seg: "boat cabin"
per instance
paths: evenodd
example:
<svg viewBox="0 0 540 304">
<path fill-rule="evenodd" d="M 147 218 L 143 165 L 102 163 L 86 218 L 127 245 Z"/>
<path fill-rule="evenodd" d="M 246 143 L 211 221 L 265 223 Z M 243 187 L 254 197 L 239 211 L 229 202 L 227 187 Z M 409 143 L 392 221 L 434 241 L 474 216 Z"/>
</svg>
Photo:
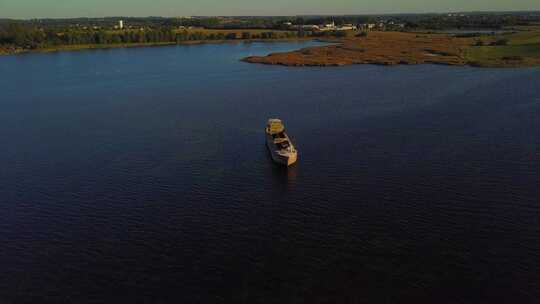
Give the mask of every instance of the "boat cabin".
<svg viewBox="0 0 540 304">
<path fill-rule="evenodd" d="M 281 120 L 277 119 L 269 119 L 268 121 L 266 131 L 267 129 L 267 133 L 273 136 L 284 132 L 285 128 Z"/>
<path fill-rule="evenodd" d="M 285 140 L 280 142 L 275 142 L 276 147 L 280 150 L 285 150 L 289 148 L 290 146 L 289 141 Z"/>
</svg>

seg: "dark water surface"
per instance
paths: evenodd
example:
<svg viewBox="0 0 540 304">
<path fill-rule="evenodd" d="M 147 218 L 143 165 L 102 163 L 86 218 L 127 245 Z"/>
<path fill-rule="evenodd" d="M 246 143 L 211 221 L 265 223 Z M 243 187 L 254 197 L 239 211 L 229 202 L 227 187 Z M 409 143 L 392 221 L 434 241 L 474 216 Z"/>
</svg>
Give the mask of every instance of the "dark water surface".
<svg viewBox="0 0 540 304">
<path fill-rule="evenodd" d="M 484 69 L 425 65 L 390 67 L 364 65 L 338 68 L 292 68 L 246 64 L 237 60 L 245 56 L 304 47 L 303 43 L 273 44 L 231 44 L 87 51 L 0 57 L 0 215 L 0 303 L 466 303 L 538 303 L 540 296 L 540 69 Z M 263 125 L 270 116 L 283 118 L 300 152 L 299 164 L 287 171 L 273 165 L 264 145 Z"/>
</svg>

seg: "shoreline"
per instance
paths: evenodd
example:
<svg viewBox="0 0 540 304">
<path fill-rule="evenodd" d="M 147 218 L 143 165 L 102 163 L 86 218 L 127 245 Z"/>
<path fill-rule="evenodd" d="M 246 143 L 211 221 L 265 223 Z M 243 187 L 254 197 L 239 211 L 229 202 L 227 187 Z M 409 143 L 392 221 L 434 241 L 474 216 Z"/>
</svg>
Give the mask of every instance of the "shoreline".
<svg viewBox="0 0 540 304">
<path fill-rule="evenodd" d="M 434 64 L 458 66 L 468 66 L 486 68 L 515 68 L 536 67 L 540 66 L 540 45 L 535 42 L 540 32 L 533 33 L 532 37 L 527 32 L 501 36 L 465 37 L 456 37 L 446 34 L 436 34 L 405 32 L 370 32 L 366 35 L 350 37 L 339 39 L 328 39 L 327 42 L 340 43 L 335 45 L 310 47 L 289 52 L 275 53 L 264 56 L 252 56 L 241 59 L 245 62 L 270 65 L 277 65 L 293 67 L 311 66 L 316 67 L 329 67 L 362 64 L 389 65 L 403 65 Z M 506 40 L 503 46 L 496 43 L 502 39 Z M 476 45 L 478 40 L 482 40 L 482 45 Z"/>
<path fill-rule="evenodd" d="M 274 53 L 263 56 L 251 56 L 239 59 L 243 62 L 270 65 L 278 65 L 292 67 L 331 67 L 362 64 L 384 65 L 388 66 L 401 65 L 436 64 L 458 66 L 467 66 L 483 68 L 517 68 L 536 67 L 540 66 L 540 45 L 531 45 L 536 48 L 533 52 L 527 49 L 521 50 L 522 45 L 516 44 L 512 39 L 524 34 L 506 34 L 502 35 L 511 42 L 506 46 L 493 46 L 493 42 L 501 37 L 489 36 L 469 38 L 454 37 L 447 34 L 440 34 L 413 32 L 378 32 L 374 31 L 365 36 L 356 35 L 343 38 L 319 37 L 303 37 L 272 39 L 199 40 L 175 42 L 99 44 L 65 45 L 40 49 L 0 48 L 0 56 L 95 50 L 99 50 L 123 48 L 135 48 L 184 45 L 258 43 L 291 42 L 314 41 L 329 44 L 322 46 L 314 46 L 286 52 Z M 474 44 L 480 39 L 485 43 L 479 47 Z M 535 32 L 540 36 L 540 30 Z"/>
<path fill-rule="evenodd" d="M 82 51 L 87 50 L 99 50 L 125 48 L 134 48 L 157 47 L 179 45 L 177 46 L 188 45 L 221 44 L 255 43 L 266 42 L 270 43 L 274 42 L 317 41 L 325 42 L 318 39 L 309 37 L 307 38 L 294 38 L 272 39 L 250 39 L 222 40 L 198 40 L 178 42 L 145 43 L 132 43 L 110 44 L 94 44 L 72 45 L 63 45 L 55 47 L 38 49 L 26 49 L 18 48 L 10 49 L 0 48 L 0 56 L 49 53 L 60 52 Z"/>
<path fill-rule="evenodd" d="M 251 56 L 240 59 L 240 61 L 252 64 L 270 65 L 288 67 L 340 67 L 356 65 L 368 65 L 389 66 L 412 65 L 420 65 L 424 64 L 431 65 L 461 66 L 465 66 L 479 68 L 531 68 L 540 67 L 540 62 L 536 62 L 529 64 L 521 62 L 517 63 L 511 60 L 503 62 L 488 64 L 490 63 L 480 63 L 472 61 L 466 61 L 462 63 L 442 62 L 433 61 L 413 62 L 394 62 L 371 60 L 367 60 L 362 62 L 344 63 L 340 62 L 332 63 L 327 63 L 323 62 L 319 63 L 283 62 L 277 61 L 275 62 L 262 60 L 258 59 L 258 56 Z M 266 56 L 275 56 L 285 53 L 272 53 Z M 262 58 L 267 57 L 261 55 Z"/>
</svg>

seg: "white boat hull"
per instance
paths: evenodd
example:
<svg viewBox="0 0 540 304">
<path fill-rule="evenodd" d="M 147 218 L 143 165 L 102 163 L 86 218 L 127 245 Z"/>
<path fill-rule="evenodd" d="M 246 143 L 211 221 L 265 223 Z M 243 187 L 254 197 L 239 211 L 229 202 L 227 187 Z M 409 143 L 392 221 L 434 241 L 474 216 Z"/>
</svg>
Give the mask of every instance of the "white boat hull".
<svg viewBox="0 0 540 304">
<path fill-rule="evenodd" d="M 273 139 L 271 135 L 267 134 L 266 135 L 266 144 L 269 151 L 274 162 L 286 166 L 290 166 L 297 162 L 297 152 L 291 153 L 286 153 L 286 155 L 280 154 L 280 151 L 278 150 L 277 149 Z"/>
</svg>

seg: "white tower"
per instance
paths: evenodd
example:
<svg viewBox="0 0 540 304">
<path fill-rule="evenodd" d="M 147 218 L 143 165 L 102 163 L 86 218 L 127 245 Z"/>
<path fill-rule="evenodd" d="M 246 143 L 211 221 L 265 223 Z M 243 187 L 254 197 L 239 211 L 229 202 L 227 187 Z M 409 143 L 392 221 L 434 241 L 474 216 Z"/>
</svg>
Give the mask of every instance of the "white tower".
<svg viewBox="0 0 540 304">
<path fill-rule="evenodd" d="M 123 26 L 124 28 L 123 20 L 119 20 L 119 29 L 123 29 Z"/>
</svg>

